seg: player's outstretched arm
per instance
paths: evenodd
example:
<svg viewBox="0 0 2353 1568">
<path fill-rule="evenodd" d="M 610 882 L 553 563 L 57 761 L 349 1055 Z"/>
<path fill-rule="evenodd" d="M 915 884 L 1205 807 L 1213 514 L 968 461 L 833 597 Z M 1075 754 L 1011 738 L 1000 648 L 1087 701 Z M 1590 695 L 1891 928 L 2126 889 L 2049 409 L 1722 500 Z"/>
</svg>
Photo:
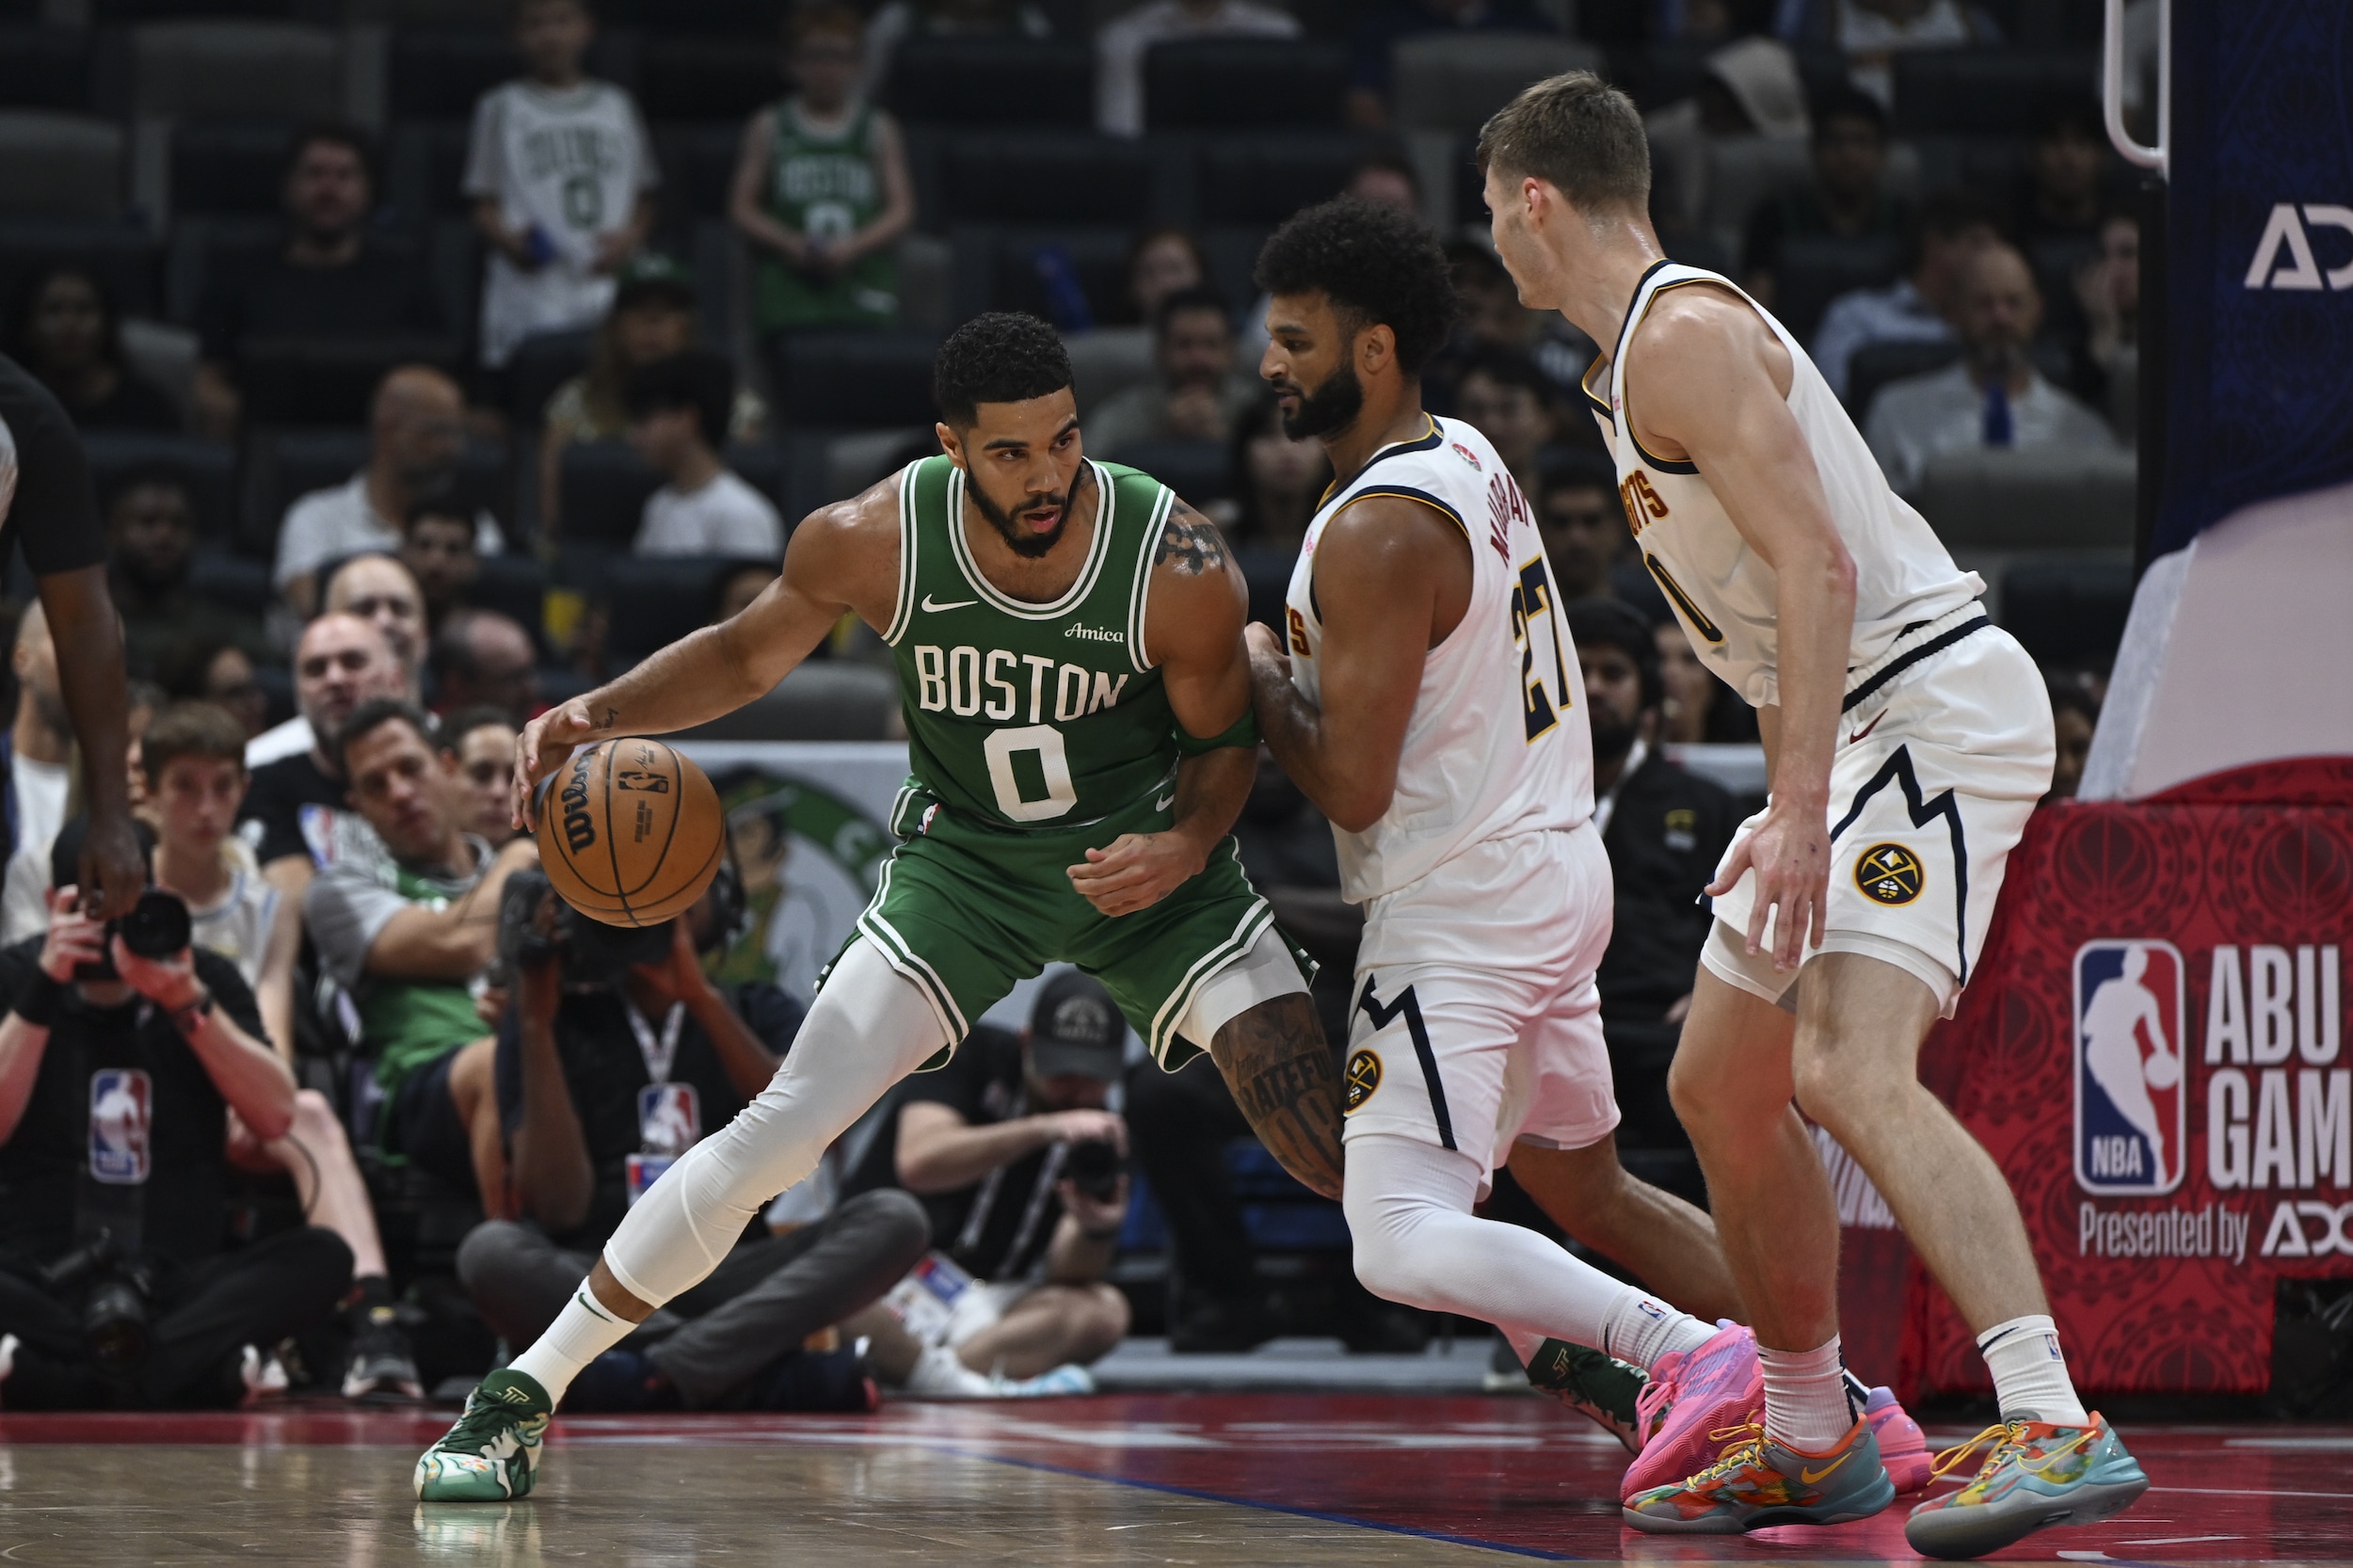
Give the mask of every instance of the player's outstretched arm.
<svg viewBox="0 0 2353 1568">
<path fill-rule="evenodd" d="M 1180 502 L 1173 509 L 1155 552 L 1144 632 L 1145 656 L 1160 667 L 1175 717 L 1185 735 L 1207 741 L 1225 735 L 1250 711 L 1249 682 L 1241 635 L 1246 589 L 1225 542 L 1212 521 Z M 1105 916 L 1121 916 L 1152 905 L 1199 872 L 1238 817 L 1256 777 L 1256 745 L 1232 744 L 1187 755 L 1177 763 L 1172 824 L 1164 833 L 1124 835 L 1107 847 L 1086 851 L 1086 863 L 1068 868 L 1074 888 Z"/>
<path fill-rule="evenodd" d="M 1294 685 L 1283 636 L 1261 623 L 1248 628 L 1253 694 L 1262 733 L 1278 762 L 1334 824 L 1348 832 L 1365 832 L 1387 811 L 1395 792 L 1398 764 L 1428 649 L 1452 632 L 1468 603 L 1473 573 L 1468 540 L 1450 518 L 1419 503 L 1387 495 L 1354 502 L 1323 527 L 1314 559 L 1314 586 L 1324 632 L 1318 659 L 1321 706 L 1308 702 Z"/>
<path fill-rule="evenodd" d="M 855 611 L 877 628 L 888 625 L 895 603 L 898 558 L 897 478 L 894 474 L 857 497 L 814 512 L 795 529 L 785 552 L 782 573 L 753 603 L 723 625 L 705 627 L 658 651 L 615 680 L 552 709 L 528 724 L 517 745 L 513 809 L 518 827 L 535 828 L 532 790 L 567 760 L 577 745 L 622 734 L 657 735 L 706 723 L 763 696 L 802 662 L 848 611 Z"/>
<path fill-rule="evenodd" d="M 1757 888 L 1747 938 L 1750 952 L 1759 951 L 1768 910 L 1776 908 L 1773 956 L 1777 968 L 1795 968 L 1807 942 L 1822 938 L 1829 873 L 1829 777 L 1845 685 L 1855 606 L 1855 568 L 1833 520 L 1817 469 L 1786 399 L 1793 369 L 1786 350 L 1748 305 L 1715 290 L 1685 289 L 1645 321 L 1640 381 L 1630 378 L 1625 400 L 1653 450 L 1681 448 L 1699 467 L 1742 536 L 1776 571 L 1778 713 L 1765 715 L 1771 764 L 1771 807 L 1763 824 L 1737 847 L 1708 893 L 1727 893 L 1745 870 L 1755 869 Z"/>
</svg>

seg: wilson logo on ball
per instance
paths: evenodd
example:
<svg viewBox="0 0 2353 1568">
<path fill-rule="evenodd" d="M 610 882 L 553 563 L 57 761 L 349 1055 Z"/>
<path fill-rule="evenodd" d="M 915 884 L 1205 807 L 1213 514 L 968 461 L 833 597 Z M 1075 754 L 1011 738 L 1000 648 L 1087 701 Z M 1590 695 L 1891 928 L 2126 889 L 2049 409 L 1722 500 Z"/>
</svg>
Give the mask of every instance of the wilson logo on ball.
<svg viewBox="0 0 2353 1568">
<path fill-rule="evenodd" d="M 568 847 L 575 855 L 592 846 L 597 837 L 593 818 L 588 808 L 590 790 L 588 776 L 592 754 L 584 754 L 574 766 L 560 797 L 564 808 L 562 824 Z"/>
</svg>

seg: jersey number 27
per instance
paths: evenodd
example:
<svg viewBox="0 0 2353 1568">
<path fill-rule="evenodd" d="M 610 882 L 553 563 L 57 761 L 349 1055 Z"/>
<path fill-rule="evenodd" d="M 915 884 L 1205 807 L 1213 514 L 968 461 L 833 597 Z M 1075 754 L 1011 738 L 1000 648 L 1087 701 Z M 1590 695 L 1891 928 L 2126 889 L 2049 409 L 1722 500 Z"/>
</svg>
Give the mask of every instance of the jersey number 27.
<svg viewBox="0 0 2353 1568">
<path fill-rule="evenodd" d="M 1554 613 L 1553 593 L 1542 555 L 1524 563 L 1513 581 L 1511 606 L 1513 643 L 1521 651 L 1521 679 L 1526 739 L 1530 744 L 1556 727 L 1559 710 L 1574 707 L 1567 679 L 1560 621 Z M 1556 679 L 1549 696 L 1538 662 L 1537 629 L 1540 625 L 1548 642 Z"/>
</svg>

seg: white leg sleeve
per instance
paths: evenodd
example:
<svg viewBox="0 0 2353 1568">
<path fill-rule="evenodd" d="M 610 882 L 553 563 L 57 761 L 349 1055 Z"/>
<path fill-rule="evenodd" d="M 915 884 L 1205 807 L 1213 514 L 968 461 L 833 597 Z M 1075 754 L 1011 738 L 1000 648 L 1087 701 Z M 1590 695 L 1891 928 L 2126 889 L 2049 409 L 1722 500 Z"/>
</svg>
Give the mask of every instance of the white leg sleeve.
<svg viewBox="0 0 2353 1568">
<path fill-rule="evenodd" d="M 1533 1230 L 1475 1217 L 1470 1211 L 1482 1174 L 1479 1161 L 1469 1155 L 1397 1135 L 1370 1134 L 1347 1143 L 1343 1202 L 1353 1240 L 1355 1273 L 1378 1296 L 1427 1310 L 1445 1311 L 1494 1322 L 1520 1346 L 1546 1336 L 1596 1347 L 1607 1345 L 1609 1319 L 1625 1298 L 1643 1299 L 1641 1291 L 1601 1273 Z"/>
<path fill-rule="evenodd" d="M 636 1297 L 658 1307 L 710 1274 L 761 1207 L 813 1170 L 825 1148 L 898 1080 L 951 1043 L 922 994 L 862 937 L 839 959 L 801 1028 L 794 1046 L 769 1085 L 725 1128 L 697 1143 L 634 1204 L 604 1247 L 603 1257 L 616 1281 Z"/>
</svg>

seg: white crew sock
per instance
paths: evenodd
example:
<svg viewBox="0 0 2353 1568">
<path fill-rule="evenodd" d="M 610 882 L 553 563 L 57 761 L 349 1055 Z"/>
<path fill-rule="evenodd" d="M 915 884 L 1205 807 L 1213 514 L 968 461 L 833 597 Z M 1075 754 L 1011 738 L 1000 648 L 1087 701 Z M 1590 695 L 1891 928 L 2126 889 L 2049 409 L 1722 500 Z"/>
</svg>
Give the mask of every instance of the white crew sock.
<svg viewBox="0 0 2353 1568">
<path fill-rule="evenodd" d="M 1605 1320 L 1604 1338 L 1599 1348 L 1620 1360 L 1649 1369 L 1669 1352 L 1689 1354 L 1719 1332 L 1713 1327 L 1635 1288 L 1627 1287 L 1611 1307 Z"/>
<path fill-rule="evenodd" d="M 2025 1315 L 1993 1325 L 1978 1336 L 1977 1343 L 1994 1381 L 1997 1406 L 2004 1420 L 2037 1420 L 2054 1425 L 2082 1427 L 2089 1420 L 2069 1376 L 2053 1319 L 2047 1315 Z"/>
<path fill-rule="evenodd" d="M 598 1303 L 585 1278 L 552 1323 L 533 1344 L 508 1365 L 507 1371 L 532 1376 L 547 1392 L 552 1409 L 560 1403 L 570 1384 L 588 1364 L 624 1339 L 635 1325 L 615 1315 Z"/>
<path fill-rule="evenodd" d="M 1848 1434 L 1862 1412 L 1850 1397 L 1837 1336 L 1825 1344 L 1808 1352 L 1785 1352 L 1758 1347 L 1765 1393 L 1765 1429 L 1769 1440 L 1802 1453 L 1821 1454 L 1835 1447 Z"/>
</svg>

